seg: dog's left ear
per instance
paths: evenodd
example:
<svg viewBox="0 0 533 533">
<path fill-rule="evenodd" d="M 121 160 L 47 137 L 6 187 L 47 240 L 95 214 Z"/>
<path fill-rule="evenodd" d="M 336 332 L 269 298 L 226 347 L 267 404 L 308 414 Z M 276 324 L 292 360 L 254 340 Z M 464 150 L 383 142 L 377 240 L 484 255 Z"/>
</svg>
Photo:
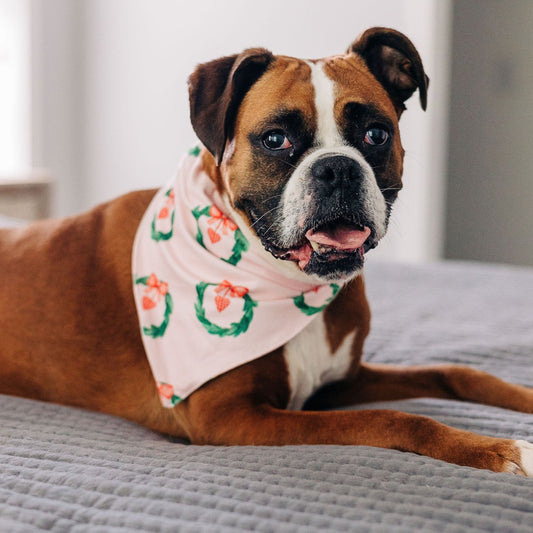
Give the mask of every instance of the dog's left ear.
<svg viewBox="0 0 533 533">
<path fill-rule="evenodd" d="M 273 54 L 265 49 L 257 48 L 246 50 L 240 54 L 221 58 L 198 66 L 189 79 L 190 116 L 192 125 L 199 139 L 215 158 L 217 165 L 221 162 L 227 140 L 233 138 L 235 122 L 239 107 L 247 92 L 266 70 L 274 58 Z"/>
<path fill-rule="evenodd" d="M 404 103 L 418 88 L 422 110 L 425 110 L 427 105 L 427 90 L 429 83 L 429 79 L 425 73 L 420 56 L 411 41 L 403 34 L 393 29 L 378 27 L 367 29 L 349 48 L 348 53 L 352 52 L 361 56 L 365 61 L 370 71 L 388 92 L 395 106 L 399 117 L 405 108 Z"/>
</svg>

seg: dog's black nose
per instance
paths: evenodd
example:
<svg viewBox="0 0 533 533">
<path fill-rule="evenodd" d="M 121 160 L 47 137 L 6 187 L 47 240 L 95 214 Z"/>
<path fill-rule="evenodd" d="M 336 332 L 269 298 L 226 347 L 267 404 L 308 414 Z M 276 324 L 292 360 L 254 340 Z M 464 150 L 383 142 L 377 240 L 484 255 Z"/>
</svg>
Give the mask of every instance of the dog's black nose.
<svg viewBox="0 0 533 533">
<path fill-rule="evenodd" d="M 341 155 L 337 155 L 319 159 L 311 166 L 311 171 L 312 176 L 321 182 L 328 193 L 338 188 L 352 187 L 357 184 L 361 178 L 363 171 L 358 162 L 348 157 Z"/>
</svg>

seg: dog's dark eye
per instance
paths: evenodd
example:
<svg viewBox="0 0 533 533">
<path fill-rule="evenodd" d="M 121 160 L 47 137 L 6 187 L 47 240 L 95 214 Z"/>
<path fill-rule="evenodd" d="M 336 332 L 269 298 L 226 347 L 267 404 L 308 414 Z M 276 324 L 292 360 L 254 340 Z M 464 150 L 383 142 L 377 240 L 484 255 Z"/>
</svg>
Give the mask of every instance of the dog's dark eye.
<svg viewBox="0 0 533 533">
<path fill-rule="evenodd" d="M 374 146 L 381 146 L 387 143 L 389 139 L 389 135 L 387 131 L 381 128 L 372 128 L 367 130 L 364 138 L 364 142 L 369 145 Z"/>
<path fill-rule="evenodd" d="M 275 151 L 287 149 L 292 147 L 292 144 L 287 137 L 282 131 L 278 130 L 268 131 L 263 137 L 262 140 L 264 146 L 269 150 Z"/>
</svg>

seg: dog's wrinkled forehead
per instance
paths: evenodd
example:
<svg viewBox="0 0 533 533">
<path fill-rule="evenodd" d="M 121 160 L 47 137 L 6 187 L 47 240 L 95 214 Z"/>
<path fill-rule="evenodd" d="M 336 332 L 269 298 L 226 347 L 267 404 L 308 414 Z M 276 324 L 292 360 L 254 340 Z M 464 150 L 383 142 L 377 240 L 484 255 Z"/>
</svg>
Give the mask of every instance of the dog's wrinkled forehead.
<svg viewBox="0 0 533 533">
<path fill-rule="evenodd" d="M 278 56 L 273 59 L 268 69 L 251 88 L 245 96 L 242 106 L 252 108 L 257 120 L 261 120 L 261 116 L 267 114 L 269 110 L 277 108 L 284 109 L 297 109 L 311 117 L 313 109 L 313 93 L 311 83 L 311 68 L 310 63 L 300 59 L 282 56 Z"/>
<path fill-rule="evenodd" d="M 344 113 L 347 103 L 358 103 L 370 107 L 388 119 L 393 123 L 397 123 L 397 115 L 394 107 L 385 90 L 370 72 L 361 58 L 353 54 L 347 54 L 318 60 L 304 60 L 282 56 L 276 57 L 261 78 L 253 85 L 244 98 L 239 110 L 235 135 L 246 135 L 264 126 L 287 122 L 294 127 L 313 135 L 315 146 L 326 146 L 345 142 L 339 136 L 339 131 L 345 121 Z"/>
</svg>

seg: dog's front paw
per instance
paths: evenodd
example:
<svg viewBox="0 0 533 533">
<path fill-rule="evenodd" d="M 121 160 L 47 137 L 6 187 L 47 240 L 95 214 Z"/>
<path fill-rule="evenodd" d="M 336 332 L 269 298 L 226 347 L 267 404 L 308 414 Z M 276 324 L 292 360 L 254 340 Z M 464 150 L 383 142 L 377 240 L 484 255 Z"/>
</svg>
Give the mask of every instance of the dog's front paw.
<svg viewBox="0 0 533 533">
<path fill-rule="evenodd" d="M 455 445 L 453 449 L 456 454 L 455 458 L 443 457 L 446 461 L 501 473 L 510 473 L 523 476 L 533 477 L 533 444 L 522 440 L 503 439 L 477 435 L 467 434 L 468 440 L 462 447 L 457 440 L 453 441 Z"/>
<path fill-rule="evenodd" d="M 531 477 L 533 477 L 533 444 L 523 440 L 514 440 L 514 446 L 517 452 L 517 458 L 514 460 L 507 460 L 506 471 L 516 474 Z"/>
</svg>

